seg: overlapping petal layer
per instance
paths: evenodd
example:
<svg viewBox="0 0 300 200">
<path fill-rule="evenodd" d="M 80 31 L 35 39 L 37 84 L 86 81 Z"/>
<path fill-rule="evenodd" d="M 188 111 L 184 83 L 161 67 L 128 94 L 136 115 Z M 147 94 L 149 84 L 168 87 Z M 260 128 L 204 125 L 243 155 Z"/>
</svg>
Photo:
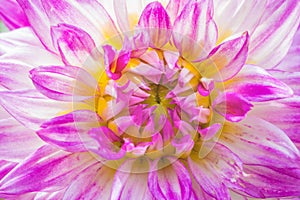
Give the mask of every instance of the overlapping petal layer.
<svg viewBox="0 0 300 200">
<path fill-rule="evenodd" d="M 0 198 L 13 199 L 136 199 L 207 199 L 266 198 L 299 197 L 300 168 L 299 105 L 299 36 L 300 4 L 297 0 L 243 1 L 197 0 L 143 1 L 61 0 L 10 0 L 0 5 L 0 17 L 12 31 L 0 34 L 0 129 Z"/>
</svg>

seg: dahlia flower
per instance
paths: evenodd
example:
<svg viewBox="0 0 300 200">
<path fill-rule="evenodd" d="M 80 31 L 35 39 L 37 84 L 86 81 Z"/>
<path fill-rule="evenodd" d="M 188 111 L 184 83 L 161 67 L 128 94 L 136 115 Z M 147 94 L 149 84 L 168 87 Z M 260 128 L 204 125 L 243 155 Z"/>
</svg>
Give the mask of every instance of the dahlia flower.
<svg viewBox="0 0 300 200">
<path fill-rule="evenodd" d="M 1 106 L 0 135 L 0 199 L 98 199 L 216 199 L 279 198 L 286 197 L 295 199 L 300 196 L 300 96 L 299 83 L 300 79 L 299 40 L 300 4 L 298 0 L 255 0 L 249 1 L 227 0 L 171 0 L 167 1 L 123 0 L 106 1 L 101 0 L 0 0 L 0 17 L 10 31 L 0 34 L 0 102 Z"/>
</svg>

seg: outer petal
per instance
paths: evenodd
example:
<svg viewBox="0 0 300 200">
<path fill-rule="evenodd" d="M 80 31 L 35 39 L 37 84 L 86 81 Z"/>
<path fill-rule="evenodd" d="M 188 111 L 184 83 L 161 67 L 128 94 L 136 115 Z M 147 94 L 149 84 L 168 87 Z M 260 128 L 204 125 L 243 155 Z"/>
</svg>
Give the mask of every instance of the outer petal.
<svg viewBox="0 0 300 200">
<path fill-rule="evenodd" d="M 107 9 L 107 11 L 109 7 L 113 7 L 116 18 L 116 20 L 120 29 L 125 35 L 130 31 L 134 30 L 136 25 L 138 24 L 139 17 L 144 9 L 149 3 L 153 2 L 153 0 L 142 0 L 144 1 L 138 0 L 133 0 L 129 1 L 123 0 L 113 0 L 112 6 L 107 5 L 112 3 L 109 1 L 101 0 L 101 2 Z M 160 2 L 164 5 L 166 5 L 166 1 L 169 1 L 167 0 L 158 0 L 158 2 Z M 108 12 L 112 14 L 112 11 Z"/>
<path fill-rule="evenodd" d="M 0 160 L 0 180 L 8 173 L 17 165 L 17 163 L 3 160 Z"/>
<path fill-rule="evenodd" d="M 0 151 L 0 160 L 4 160 L 17 162 L 21 161 L 29 155 L 35 151 L 44 144 L 37 136 L 33 131 L 25 127 L 20 124 L 12 118 L 7 119 L 0 119 L 0 144 L 1 142 Z"/>
<path fill-rule="evenodd" d="M 30 24 L 30 25 L 39 38 L 43 44 L 47 49 L 54 50 L 51 39 L 50 34 L 50 23 L 46 13 L 42 5 L 40 0 L 30 0 L 32 1 L 24 0 L 17 0 L 17 1 L 22 8 L 27 17 Z"/>
<path fill-rule="evenodd" d="M 289 50 L 286 56 L 285 57 L 275 68 L 280 70 L 292 72 L 299 71 L 300 69 L 300 55 L 299 57 L 300 51 L 300 25 L 294 37 L 292 45 Z"/>
<path fill-rule="evenodd" d="M 282 60 L 287 53 L 299 24 L 300 19 L 299 15 L 300 11 L 300 5 L 299 1 L 271 0 L 268 4 L 263 16 L 260 24 L 255 30 L 251 37 L 251 43 L 249 47 L 249 52 L 248 63 L 256 64 L 265 68 L 272 68 Z"/>
<path fill-rule="evenodd" d="M 237 93 L 241 95 L 248 100 L 257 102 L 273 100 L 285 98 L 292 96 L 293 92 L 289 86 L 270 75 L 270 74 L 261 68 L 256 66 L 246 65 L 234 78 L 225 83 L 225 90 L 228 91 Z M 297 82 L 297 79 L 293 81 Z"/>
<path fill-rule="evenodd" d="M 246 114 L 251 110 L 252 104 L 249 102 L 247 100 L 237 93 L 236 93 L 226 92 L 228 93 L 223 93 L 221 94 L 214 100 L 213 105 L 214 110 L 223 116 L 228 120 L 234 122 L 240 121 L 245 118 Z"/>
<path fill-rule="evenodd" d="M 15 0 L 1 0 L 0 3 L 0 20 L 10 29 L 16 29 L 24 26 L 28 26 L 29 24 L 29 23 L 22 9 L 19 5 Z"/>
<path fill-rule="evenodd" d="M 54 45 L 59 51 L 62 57 L 63 61 L 66 65 L 83 66 L 87 63 L 87 58 L 99 59 L 100 55 L 96 48 L 96 44 L 89 34 L 81 29 L 71 25 L 65 24 L 58 24 L 60 25 L 51 27 L 51 34 Z"/>
<path fill-rule="evenodd" d="M 167 11 L 170 17 L 172 24 L 175 21 L 178 16 L 182 11 L 184 8 L 189 2 L 189 0 L 169 0 L 169 2 L 166 8 Z"/>
<path fill-rule="evenodd" d="M 300 100 L 299 96 L 295 96 L 295 97 L 277 101 L 276 102 L 272 102 L 262 103 L 256 104 L 252 112 L 254 112 L 252 114 L 268 121 L 274 124 L 285 132 L 290 138 L 298 147 L 299 150 L 300 148 L 300 131 L 299 133 L 300 127 Z"/>
<path fill-rule="evenodd" d="M 287 84 L 292 90 L 295 96 L 296 95 L 300 95 L 300 88 L 299 84 L 300 78 L 300 73 L 299 71 L 295 71 L 291 72 L 283 71 L 275 69 L 271 69 L 273 70 L 268 70 L 269 73 L 276 78 L 281 81 Z"/>
<path fill-rule="evenodd" d="M 68 108 L 66 104 L 56 101 L 47 99 L 39 93 L 35 91 L 29 90 L 24 91 L 17 91 L 19 92 L 10 91 L 0 92 L 1 97 L 0 102 L 1 105 L 16 119 L 27 127 L 34 129 L 38 129 L 41 123 L 47 119 L 49 119 L 55 116 L 60 112 L 67 110 Z"/>
<path fill-rule="evenodd" d="M 175 200 L 184 199 L 186 200 L 190 198 L 192 192 L 190 175 L 183 164 L 179 161 L 174 161 L 170 166 L 157 170 L 156 167 L 159 167 L 154 162 L 153 169 L 149 174 L 148 181 L 149 190 L 156 199 L 173 199 Z"/>
<path fill-rule="evenodd" d="M 260 22 L 261 17 L 266 10 L 267 1 L 263 0 L 264 1 L 258 0 L 246 1 L 234 0 L 228 1 L 218 0 L 214 0 L 215 14 L 214 18 L 218 27 L 219 37 L 219 42 L 225 39 L 231 35 L 239 34 L 243 32 L 248 31 L 251 36 L 256 27 Z"/>
<path fill-rule="evenodd" d="M 245 164 L 254 164 L 264 166 L 283 168 L 288 168 L 299 167 L 299 151 L 285 133 L 273 125 L 261 119 L 249 117 L 242 122 L 238 124 L 225 124 L 222 134 L 218 141 L 230 148 L 233 152 L 237 154 Z"/>
<path fill-rule="evenodd" d="M 77 67 L 71 66 L 49 66 L 36 68 L 30 71 L 30 76 L 34 84 L 39 91 L 46 96 L 52 99 L 63 101 L 82 101 L 90 98 L 96 95 L 97 91 L 97 81 L 87 72 L 83 69 Z"/>
<path fill-rule="evenodd" d="M 69 184 L 71 180 L 75 177 L 84 169 L 95 162 L 94 158 L 87 153 L 70 154 L 62 151 L 58 151 L 50 146 L 44 146 L 38 150 L 31 156 L 23 162 L 19 164 L 3 178 L 0 182 L 0 194 L 22 194 L 27 192 L 42 191 L 56 191 L 62 189 Z"/>
<path fill-rule="evenodd" d="M 171 35 L 171 28 L 172 28 L 169 16 L 163 6 L 158 2 L 153 2 L 149 4 L 148 4 L 141 15 L 138 24 L 138 28 L 145 29 L 146 29 L 149 34 L 150 38 L 150 47 L 156 48 L 160 48 L 166 44 L 169 40 Z"/>
<path fill-rule="evenodd" d="M 111 200 L 126 199 L 133 199 L 137 197 L 138 197 L 144 200 L 149 200 L 154 199 L 149 191 L 147 183 L 148 179 L 149 164 L 147 163 L 149 162 L 144 159 L 137 160 L 129 160 L 125 161 L 122 165 L 116 172 L 111 190 Z M 134 171 L 132 173 L 132 170 L 136 170 Z"/>
<path fill-rule="evenodd" d="M 0 85 L 4 87 L 9 90 L 16 90 L 21 88 L 19 87 L 25 88 L 29 88 L 27 89 L 33 88 L 32 82 L 28 79 L 27 74 L 28 76 L 28 72 L 31 68 L 32 67 L 24 63 L 18 63 L 14 61 L 7 61 L 3 60 L 5 61 L 0 61 L 0 65 L 1 69 L 0 74 Z"/>
<path fill-rule="evenodd" d="M 20 28 L 9 32 L 0 33 L 0 56 L 7 52 L 12 50 L 14 47 L 19 46 L 24 46 L 28 45 L 37 46 L 42 46 L 42 45 L 39 40 L 34 33 L 31 28 L 25 27 L 24 28 Z"/>
<path fill-rule="evenodd" d="M 64 200 L 75 199 L 101 199 L 105 200 L 110 198 L 110 191 L 113 180 L 114 175 L 115 171 L 110 168 L 105 166 L 100 163 L 96 163 L 87 168 L 83 171 L 72 181 L 70 185 L 67 189 L 65 193 L 63 198 Z"/>
<path fill-rule="evenodd" d="M 247 194 L 257 198 L 286 197 L 300 196 L 300 190 L 298 186 L 300 183 L 300 178 L 299 173 L 296 177 L 295 174 L 286 174 L 286 172 L 293 171 L 293 169 L 287 169 L 283 168 L 279 169 L 271 169 L 266 167 L 260 166 L 244 166 L 245 176 L 237 182 L 243 187 L 239 190 Z"/>
<path fill-rule="evenodd" d="M 230 188 L 233 180 L 238 177 L 242 175 L 242 163 L 238 157 L 232 152 L 224 146 L 217 143 L 209 154 L 203 159 L 199 159 L 198 155 L 194 154 L 188 159 L 188 163 L 192 173 L 197 182 L 202 188 L 208 194 L 217 199 L 230 199 L 229 190 L 228 192 L 228 187 Z"/>
<path fill-rule="evenodd" d="M 247 57 L 248 51 L 248 43 L 249 37 L 247 32 L 240 37 L 227 41 L 221 44 L 212 50 L 209 55 L 207 59 L 201 62 L 198 67 L 199 72 L 203 76 L 207 78 L 212 78 L 216 81 L 223 81 L 227 80 L 231 78 L 239 72 L 245 63 Z"/>
<path fill-rule="evenodd" d="M 77 0 L 73 1 L 69 0 L 63 0 L 59 1 L 53 0 L 41 0 L 43 6 L 51 23 L 55 25 L 61 23 L 71 24 L 82 29 L 88 33 L 93 39 L 97 44 L 101 44 L 112 37 L 116 37 L 112 40 L 118 44 L 121 44 L 121 39 L 117 30 L 112 20 L 107 12 L 104 8 L 98 1 L 94 0 Z"/>
<path fill-rule="evenodd" d="M 94 127 L 98 127 L 100 118 L 97 114 L 91 111 L 85 110 L 78 110 L 80 111 L 75 111 L 62 116 L 57 117 L 50 120 L 42 124 L 42 129 L 37 132 L 37 133 L 42 139 L 48 143 L 55 145 L 67 151 L 74 152 L 87 151 L 85 145 L 88 145 L 90 138 L 86 135 L 89 130 Z"/>
<path fill-rule="evenodd" d="M 186 5 L 179 16 L 175 19 L 173 30 L 173 40 L 175 45 L 183 57 L 184 57 L 190 60 L 194 60 L 202 58 L 205 56 L 207 56 L 215 44 L 217 39 L 217 29 L 215 24 L 212 18 L 213 12 L 213 6 L 211 0 L 207 0 L 197 1 L 193 0 Z"/>
</svg>

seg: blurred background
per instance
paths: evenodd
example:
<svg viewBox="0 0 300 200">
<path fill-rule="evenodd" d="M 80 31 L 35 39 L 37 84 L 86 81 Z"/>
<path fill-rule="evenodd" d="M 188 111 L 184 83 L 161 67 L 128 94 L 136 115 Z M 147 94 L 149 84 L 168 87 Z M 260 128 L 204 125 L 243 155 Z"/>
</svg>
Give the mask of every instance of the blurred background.
<svg viewBox="0 0 300 200">
<path fill-rule="evenodd" d="M 0 20 L 0 32 L 3 32 L 8 31 L 8 30 Z"/>
</svg>

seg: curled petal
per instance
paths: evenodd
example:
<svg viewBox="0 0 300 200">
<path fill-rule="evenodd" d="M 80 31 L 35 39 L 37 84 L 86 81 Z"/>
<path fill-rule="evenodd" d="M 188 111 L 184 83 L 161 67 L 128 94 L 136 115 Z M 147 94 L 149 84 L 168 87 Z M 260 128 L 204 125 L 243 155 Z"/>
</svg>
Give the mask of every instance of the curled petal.
<svg viewBox="0 0 300 200">
<path fill-rule="evenodd" d="M 120 78 L 122 74 L 122 70 L 126 67 L 129 61 L 131 56 L 131 52 L 132 48 L 131 43 L 128 38 L 125 38 L 123 45 L 123 46 L 120 52 L 116 52 L 118 51 L 110 45 L 105 45 L 103 46 L 104 54 L 104 63 L 108 77 L 109 77 L 115 80 Z"/>
<path fill-rule="evenodd" d="M 90 98 L 96 95 L 97 91 L 97 81 L 87 72 L 83 69 L 77 67 L 71 66 L 47 66 L 35 68 L 30 71 L 30 77 L 38 90 L 43 94 L 48 97 L 52 99 L 63 101 L 82 101 Z"/>
<path fill-rule="evenodd" d="M 227 91 L 234 92 L 239 94 L 248 100 L 251 101 L 259 102 L 280 99 L 289 97 L 293 95 L 292 89 L 287 85 L 281 81 L 270 75 L 268 72 L 261 68 L 256 66 L 246 65 L 236 76 L 227 83 L 225 83 L 225 90 Z M 298 80 L 294 80 L 295 82 Z M 280 76 L 283 77 L 285 76 Z"/>
<path fill-rule="evenodd" d="M 228 93 L 223 93 L 221 94 L 214 100 L 213 105 L 214 110 L 223 116 L 228 120 L 234 122 L 240 121 L 245 118 L 246 114 L 251 110 L 252 106 L 252 104 L 240 95 L 236 93 L 226 92 Z"/>
<path fill-rule="evenodd" d="M 215 44 L 217 39 L 217 29 L 212 17 L 213 8 L 211 0 L 205 0 L 203 1 L 192 1 L 187 4 L 184 8 L 181 13 L 176 19 L 174 23 L 173 32 L 173 40 L 176 47 L 179 51 L 183 57 L 192 60 L 200 59 L 207 55 Z"/>
<path fill-rule="evenodd" d="M 36 132 L 40 138 L 47 142 L 67 151 L 74 152 L 78 152 L 87 151 L 86 146 L 91 139 L 92 138 L 87 137 L 87 132 L 93 127 L 98 127 L 100 118 L 97 114 L 91 111 L 85 110 L 78 110 L 49 120 L 45 122 L 40 126 L 43 128 Z"/>
<path fill-rule="evenodd" d="M 208 58 L 200 63 L 198 67 L 200 74 L 205 77 L 214 79 L 216 81 L 224 81 L 230 79 L 238 73 L 241 69 L 245 63 L 248 53 L 248 47 L 249 37 L 248 33 L 244 33 L 243 35 L 237 38 L 224 42 L 212 50 L 208 56 Z"/>
<path fill-rule="evenodd" d="M 102 5 L 96 0 L 74 0 L 76 1 L 68 0 L 63 0 L 59 1 L 53 0 L 41 0 L 44 10 L 49 18 L 50 22 L 54 25 L 62 23 L 71 24 L 74 26 L 79 27 L 90 35 L 97 44 L 101 44 L 102 43 L 111 37 L 115 36 L 113 41 L 120 45 L 121 41 L 120 35 L 114 23 L 109 15 Z"/>
<path fill-rule="evenodd" d="M 71 25 L 65 24 L 60 24 L 57 26 L 51 26 L 51 34 L 54 45 L 59 51 L 62 57 L 63 61 L 66 65 L 84 66 L 87 61 L 89 57 L 96 59 L 100 57 L 100 55 L 96 48 L 95 42 L 90 35 L 81 29 Z"/>
<path fill-rule="evenodd" d="M 146 29 L 149 34 L 150 38 L 150 47 L 157 48 L 159 48 L 163 46 L 169 41 L 171 34 L 171 24 L 170 19 L 166 11 L 162 5 L 158 2 L 153 2 L 149 4 L 148 4 L 146 8 L 143 11 L 139 20 L 138 24 L 140 29 Z"/>
</svg>

